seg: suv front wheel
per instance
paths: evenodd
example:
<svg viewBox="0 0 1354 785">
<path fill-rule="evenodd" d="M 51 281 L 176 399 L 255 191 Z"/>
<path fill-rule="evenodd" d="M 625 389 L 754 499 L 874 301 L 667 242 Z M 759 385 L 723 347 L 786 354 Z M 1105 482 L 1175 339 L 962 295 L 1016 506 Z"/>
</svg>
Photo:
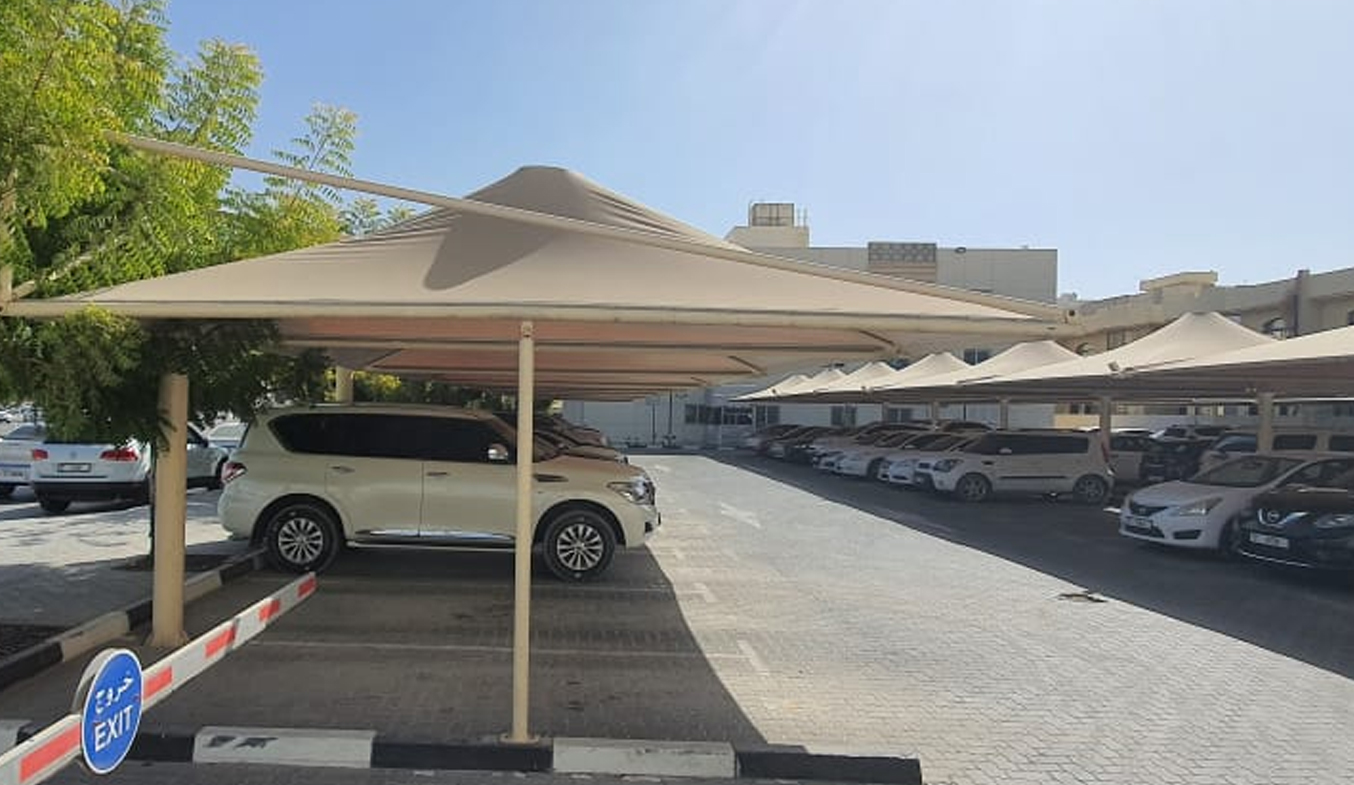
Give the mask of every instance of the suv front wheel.
<svg viewBox="0 0 1354 785">
<path fill-rule="evenodd" d="M 341 547 L 340 529 L 332 514 L 321 506 L 312 502 L 299 501 L 286 504 L 273 512 L 267 520 L 264 538 L 271 562 L 279 569 L 299 573 L 322 570 L 333 561 Z"/>
<path fill-rule="evenodd" d="M 988 499 L 992 492 L 991 482 L 983 475 L 976 473 L 971 473 L 963 476 L 957 481 L 954 490 L 955 496 L 963 502 L 982 502 Z"/>
<path fill-rule="evenodd" d="M 1101 477 L 1094 475 L 1084 475 L 1077 480 L 1074 486 L 1073 494 L 1077 501 L 1084 504 L 1102 504 L 1109 495 L 1109 484 Z"/>
<path fill-rule="evenodd" d="M 564 509 L 552 518 L 545 531 L 543 541 L 546 564 L 555 576 L 565 581 L 582 582 L 595 579 L 608 568 L 616 549 L 616 537 L 608 520 L 596 511 L 579 507 Z"/>
</svg>

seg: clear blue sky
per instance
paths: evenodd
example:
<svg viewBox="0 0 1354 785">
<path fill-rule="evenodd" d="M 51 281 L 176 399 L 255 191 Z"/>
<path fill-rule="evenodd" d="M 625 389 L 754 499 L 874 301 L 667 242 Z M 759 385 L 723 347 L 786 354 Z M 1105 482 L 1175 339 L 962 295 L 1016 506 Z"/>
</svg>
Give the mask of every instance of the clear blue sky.
<svg viewBox="0 0 1354 785">
<path fill-rule="evenodd" d="M 255 48 L 266 71 L 255 156 L 287 143 L 313 102 L 340 104 L 360 114 L 356 175 L 459 196 L 531 162 L 565 166 L 719 236 L 744 220 L 750 200 L 792 201 L 808 209 L 814 245 L 861 245 L 870 240 L 936 241 L 943 245 L 1056 247 L 1060 253 L 1060 289 L 1095 298 L 1135 291 L 1141 278 L 1188 269 L 1217 269 L 1224 284 L 1253 283 L 1291 275 L 1299 266 L 1318 271 L 1354 265 L 1354 3 L 1343 0 L 526 0 L 355 2 L 346 0 L 174 0 L 169 7 L 171 44 L 182 53 L 213 36 Z"/>
</svg>

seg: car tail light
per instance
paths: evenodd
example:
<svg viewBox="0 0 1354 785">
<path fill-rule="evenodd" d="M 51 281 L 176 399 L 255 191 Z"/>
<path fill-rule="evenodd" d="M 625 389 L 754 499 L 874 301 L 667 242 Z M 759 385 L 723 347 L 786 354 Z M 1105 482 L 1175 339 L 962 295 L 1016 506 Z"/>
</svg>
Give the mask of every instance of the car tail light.
<svg viewBox="0 0 1354 785">
<path fill-rule="evenodd" d="M 34 448 L 31 452 L 31 456 L 32 460 L 37 461 L 48 460 L 49 454 L 47 450 L 40 448 Z"/>
<path fill-rule="evenodd" d="M 243 476 L 248 471 L 244 464 L 233 461 L 226 463 L 222 470 L 221 481 L 223 485 L 227 484 L 238 478 Z"/>
<path fill-rule="evenodd" d="M 123 447 L 104 451 L 100 454 L 100 460 L 116 462 L 134 462 L 139 460 L 139 456 L 135 449 Z"/>
</svg>

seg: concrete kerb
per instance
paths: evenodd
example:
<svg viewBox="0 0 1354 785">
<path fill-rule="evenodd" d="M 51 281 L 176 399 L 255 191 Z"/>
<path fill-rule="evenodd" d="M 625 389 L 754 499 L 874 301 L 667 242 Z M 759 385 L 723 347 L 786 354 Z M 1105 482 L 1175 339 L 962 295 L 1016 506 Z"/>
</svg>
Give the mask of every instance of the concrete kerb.
<svg viewBox="0 0 1354 785">
<path fill-rule="evenodd" d="M 0 660 L 0 691 L 14 683 L 31 677 L 49 667 L 57 665 L 121 637 L 151 619 L 151 599 L 145 599 L 105 614 Z M 262 567 L 264 562 L 264 550 L 253 550 L 232 559 L 212 570 L 194 574 L 185 581 L 185 602 L 191 602 L 208 594 L 227 583 Z M 9 749 L 0 733 L 0 750 Z"/>
<path fill-rule="evenodd" d="M 457 771 L 544 772 L 625 776 L 726 777 L 922 785 L 920 763 L 916 758 L 872 755 L 814 753 L 798 746 L 784 745 L 738 748 L 725 743 L 564 738 L 544 739 L 532 744 L 508 744 L 496 738 L 440 743 L 419 743 L 395 741 L 372 730 L 273 728 L 230 728 L 209 726 L 196 729 L 184 728 L 141 729 L 127 760 L 184 763 L 250 763 L 280 766 L 310 766 Z M 21 741 L 40 729 L 27 727 L 18 732 Z"/>
</svg>

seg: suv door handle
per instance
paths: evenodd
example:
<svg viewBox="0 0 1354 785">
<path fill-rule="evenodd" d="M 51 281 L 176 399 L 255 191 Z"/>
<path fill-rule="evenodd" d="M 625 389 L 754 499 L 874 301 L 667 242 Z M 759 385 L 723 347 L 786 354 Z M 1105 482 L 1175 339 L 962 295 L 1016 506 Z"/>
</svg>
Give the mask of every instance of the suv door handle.
<svg viewBox="0 0 1354 785">
<path fill-rule="evenodd" d="M 340 474 L 350 474 L 356 471 L 354 468 L 343 465 L 334 465 L 329 467 L 333 472 Z"/>
<path fill-rule="evenodd" d="M 430 477 L 445 477 L 450 474 L 446 471 L 428 471 L 425 476 Z"/>
</svg>

